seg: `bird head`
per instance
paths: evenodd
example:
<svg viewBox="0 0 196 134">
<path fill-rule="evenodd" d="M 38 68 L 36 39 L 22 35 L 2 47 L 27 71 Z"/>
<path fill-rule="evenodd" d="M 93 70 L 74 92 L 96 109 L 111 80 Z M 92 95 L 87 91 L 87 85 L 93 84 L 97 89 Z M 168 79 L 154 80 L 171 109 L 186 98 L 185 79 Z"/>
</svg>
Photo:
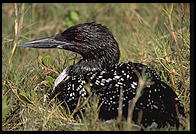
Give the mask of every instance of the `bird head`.
<svg viewBox="0 0 196 134">
<path fill-rule="evenodd" d="M 54 36 L 49 37 L 35 40 L 24 43 L 18 46 L 37 48 L 56 48 L 73 51 L 81 55 L 84 58 L 77 64 L 81 69 L 81 67 L 86 68 L 86 70 L 98 69 L 109 68 L 113 65 L 117 63 L 118 63 L 120 55 L 118 44 L 114 38 L 112 34 L 107 27 L 100 25 L 102 24 L 97 24 L 93 22 L 94 23 L 85 23 L 76 25 L 69 28 L 63 32 L 58 34 Z"/>
</svg>

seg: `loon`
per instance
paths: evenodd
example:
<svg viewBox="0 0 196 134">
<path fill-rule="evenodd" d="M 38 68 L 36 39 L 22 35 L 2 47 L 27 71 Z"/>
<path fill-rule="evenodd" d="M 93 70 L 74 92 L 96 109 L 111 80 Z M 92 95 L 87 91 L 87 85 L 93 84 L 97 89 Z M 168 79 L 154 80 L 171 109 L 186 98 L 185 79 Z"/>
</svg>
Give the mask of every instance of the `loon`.
<svg viewBox="0 0 196 134">
<path fill-rule="evenodd" d="M 114 38 L 110 30 L 105 26 L 93 22 L 91 23 L 85 23 L 76 25 L 69 28 L 63 32 L 53 36 L 35 40 L 24 43 L 18 46 L 37 48 L 57 48 L 71 51 L 79 54 L 83 57 L 79 62 L 65 68 L 55 81 L 53 89 L 51 93 L 51 98 L 56 97 L 58 101 L 66 103 L 72 113 L 77 105 L 80 97 L 84 100 L 90 95 L 89 91 L 85 88 L 85 84 L 89 83 L 91 92 L 99 96 L 99 104 L 101 104 L 99 114 L 99 118 L 105 120 L 115 119 L 118 117 L 120 93 L 122 92 L 123 96 L 122 107 L 122 114 L 124 118 L 128 117 L 129 102 L 135 98 L 139 84 L 139 78 L 136 72 L 138 72 L 142 76 L 143 70 L 152 83 L 147 85 L 142 89 L 142 93 L 136 103 L 133 111 L 132 120 L 136 123 L 138 123 L 138 116 L 142 116 L 140 122 L 145 128 L 156 122 L 158 128 L 168 125 L 179 127 L 180 123 L 179 115 L 185 118 L 184 106 L 170 86 L 169 86 L 158 76 L 154 70 L 140 63 L 135 63 L 129 62 L 123 63 L 119 63 L 120 53 L 117 41 Z M 142 110 L 142 115 L 138 114 Z"/>
</svg>

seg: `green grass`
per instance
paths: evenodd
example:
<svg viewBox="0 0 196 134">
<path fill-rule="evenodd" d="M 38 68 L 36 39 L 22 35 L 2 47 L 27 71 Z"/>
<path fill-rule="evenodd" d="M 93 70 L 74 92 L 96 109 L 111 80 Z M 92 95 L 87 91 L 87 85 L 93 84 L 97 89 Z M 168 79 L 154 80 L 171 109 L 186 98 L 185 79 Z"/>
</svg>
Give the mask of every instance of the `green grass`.
<svg viewBox="0 0 196 134">
<path fill-rule="evenodd" d="M 125 62 L 129 61 L 142 63 L 154 68 L 164 81 L 171 86 L 185 106 L 186 116 L 185 125 L 179 130 L 190 130 L 189 116 L 190 110 L 190 19 L 189 4 L 122 4 L 55 4 L 24 4 L 24 9 L 22 9 L 22 5 L 18 3 L 18 13 L 16 17 L 16 10 L 13 4 L 2 4 L 2 129 L 5 130 L 107 130 L 141 130 L 141 128 L 130 124 L 126 121 L 116 121 L 106 124 L 97 118 L 98 114 L 97 97 L 85 105 L 87 112 L 81 120 L 75 121 L 66 109 L 63 108 L 53 100 L 49 100 L 49 94 L 52 89 L 53 83 L 55 79 L 64 68 L 76 62 L 80 59 L 80 55 L 68 51 L 64 51 L 56 49 L 47 50 L 43 50 L 24 48 L 14 48 L 15 45 L 26 41 L 52 35 L 61 32 L 70 26 L 75 24 L 94 21 L 107 26 L 113 33 L 116 40 L 118 41 L 121 52 L 121 57 L 120 62 Z M 168 126 L 168 127 L 158 129 L 152 129 L 148 128 L 143 130 L 177 130 Z M 81 123 L 84 125 L 67 125 L 71 123 Z M 21 28 L 14 29 L 17 24 L 22 24 Z M 22 22 L 19 21 L 23 18 Z"/>
</svg>

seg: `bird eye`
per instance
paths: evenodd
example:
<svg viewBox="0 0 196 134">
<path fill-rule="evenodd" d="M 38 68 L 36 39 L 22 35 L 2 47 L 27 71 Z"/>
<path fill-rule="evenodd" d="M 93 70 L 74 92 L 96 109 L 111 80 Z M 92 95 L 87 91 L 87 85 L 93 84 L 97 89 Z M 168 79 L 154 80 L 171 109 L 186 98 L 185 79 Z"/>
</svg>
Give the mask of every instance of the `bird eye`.
<svg viewBox="0 0 196 134">
<path fill-rule="evenodd" d="M 77 40 L 82 40 L 83 36 L 82 35 L 78 35 L 74 38 Z"/>
</svg>

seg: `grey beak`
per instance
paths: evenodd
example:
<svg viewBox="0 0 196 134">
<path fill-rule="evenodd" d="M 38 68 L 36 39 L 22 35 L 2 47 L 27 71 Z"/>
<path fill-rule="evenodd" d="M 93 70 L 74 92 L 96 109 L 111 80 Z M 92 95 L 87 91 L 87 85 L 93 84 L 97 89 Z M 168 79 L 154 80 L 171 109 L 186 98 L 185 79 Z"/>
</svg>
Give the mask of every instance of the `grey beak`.
<svg viewBox="0 0 196 134">
<path fill-rule="evenodd" d="M 17 46 L 21 47 L 25 47 L 40 48 L 62 48 L 67 45 L 69 45 L 69 43 L 61 41 L 56 40 L 55 37 L 56 36 L 52 36 L 52 37 L 43 38 L 35 40 L 30 41 L 19 45 Z"/>
</svg>

